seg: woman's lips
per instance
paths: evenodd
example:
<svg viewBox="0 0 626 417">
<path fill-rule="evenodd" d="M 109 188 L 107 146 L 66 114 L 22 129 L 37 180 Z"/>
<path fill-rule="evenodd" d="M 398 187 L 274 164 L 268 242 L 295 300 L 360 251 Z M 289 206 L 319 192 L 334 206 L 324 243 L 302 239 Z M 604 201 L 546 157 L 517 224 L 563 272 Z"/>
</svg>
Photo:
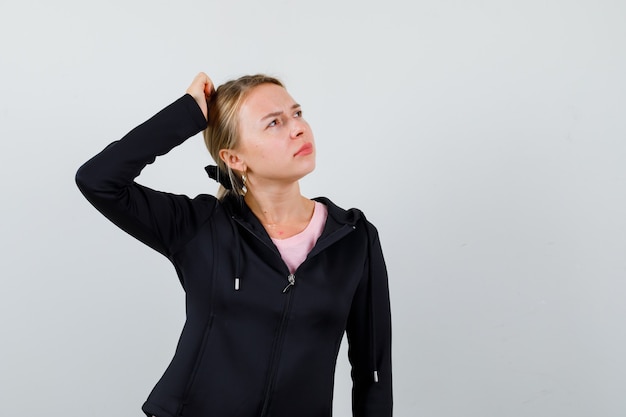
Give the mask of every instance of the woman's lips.
<svg viewBox="0 0 626 417">
<path fill-rule="evenodd" d="M 313 151 L 313 147 L 311 143 L 306 143 L 293 155 L 296 156 L 302 156 L 311 154 Z"/>
</svg>

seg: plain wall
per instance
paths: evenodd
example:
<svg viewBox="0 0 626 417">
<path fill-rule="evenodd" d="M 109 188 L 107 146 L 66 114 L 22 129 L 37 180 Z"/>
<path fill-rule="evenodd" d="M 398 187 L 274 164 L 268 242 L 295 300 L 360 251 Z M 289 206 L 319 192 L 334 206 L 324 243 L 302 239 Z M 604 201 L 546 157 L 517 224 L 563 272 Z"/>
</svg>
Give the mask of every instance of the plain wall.
<svg viewBox="0 0 626 417">
<path fill-rule="evenodd" d="M 379 229 L 390 275 L 394 328 L 395 415 L 443 417 L 527 416 L 616 417 L 626 414 L 626 279 L 626 2 L 609 0 L 443 1 L 138 1 L 0 1 L 0 177 L 2 192 L 0 227 L 0 414 L 8 416 L 141 416 L 140 406 L 170 360 L 184 319 L 183 293 L 169 261 L 115 228 L 84 200 L 74 184 L 74 172 L 84 161 L 181 95 L 198 71 L 206 71 L 217 84 L 247 73 L 265 72 L 282 78 L 312 125 L 318 145 L 318 168 L 301 183 L 306 196 L 326 195 L 344 207 L 359 206 Z M 211 162 L 199 134 L 146 169 L 138 181 L 154 188 L 191 195 L 216 192 L 202 168 Z M 338 364 L 334 415 L 350 415 L 350 380 L 344 345 Z"/>
</svg>

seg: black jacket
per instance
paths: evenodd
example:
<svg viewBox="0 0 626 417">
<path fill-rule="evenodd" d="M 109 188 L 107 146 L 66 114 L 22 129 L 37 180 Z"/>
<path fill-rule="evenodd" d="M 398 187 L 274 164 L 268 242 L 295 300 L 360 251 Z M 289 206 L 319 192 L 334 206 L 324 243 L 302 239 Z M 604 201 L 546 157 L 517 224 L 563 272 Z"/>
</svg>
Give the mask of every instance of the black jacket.
<svg viewBox="0 0 626 417">
<path fill-rule="evenodd" d="M 195 198 L 156 191 L 133 182 L 145 166 L 206 127 L 204 116 L 191 96 L 185 95 L 108 147 L 81 167 L 75 177 L 80 190 L 97 209 L 119 227 L 164 255 L 173 263 L 186 295 L 186 321 L 171 363 L 143 406 L 145 414 L 161 417 L 236 417 L 326 417 L 331 415 L 335 364 L 343 332 L 347 331 L 353 383 L 353 415 L 360 417 L 387 417 L 392 415 L 391 328 L 387 275 L 377 231 L 357 209 L 343 210 L 324 197 L 317 199 L 328 207 L 328 218 L 322 234 L 304 262 L 292 277 L 263 227 L 241 199 L 234 197 L 221 201 L 210 195 L 201 195 Z"/>
</svg>

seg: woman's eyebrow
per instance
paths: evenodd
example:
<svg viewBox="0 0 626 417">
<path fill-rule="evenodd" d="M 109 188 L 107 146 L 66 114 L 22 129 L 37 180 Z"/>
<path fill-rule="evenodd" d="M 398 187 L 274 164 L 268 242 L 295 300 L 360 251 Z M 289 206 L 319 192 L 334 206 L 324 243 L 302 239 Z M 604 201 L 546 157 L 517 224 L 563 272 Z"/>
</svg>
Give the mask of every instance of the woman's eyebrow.
<svg viewBox="0 0 626 417">
<path fill-rule="evenodd" d="M 268 118 L 276 117 L 281 115 L 284 113 L 281 111 L 276 111 L 278 112 L 273 112 L 266 115 L 259 120 L 264 120 Z M 300 108 L 301 106 L 300 104 L 296 103 L 291 106 L 292 111 L 294 109 Z"/>
</svg>

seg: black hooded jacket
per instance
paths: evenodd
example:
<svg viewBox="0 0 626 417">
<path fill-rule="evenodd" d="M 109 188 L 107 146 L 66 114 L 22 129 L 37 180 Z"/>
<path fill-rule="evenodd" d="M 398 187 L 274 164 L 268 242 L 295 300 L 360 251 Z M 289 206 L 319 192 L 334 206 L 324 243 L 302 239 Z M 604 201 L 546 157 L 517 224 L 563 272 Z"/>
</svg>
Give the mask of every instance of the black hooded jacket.
<svg viewBox="0 0 626 417">
<path fill-rule="evenodd" d="M 201 195 L 194 198 L 156 191 L 133 182 L 145 166 L 206 127 L 206 120 L 191 95 L 185 95 L 117 141 L 112 143 L 78 170 L 76 181 L 82 193 L 103 214 L 122 229 L 167 257 L 174 266 L 186 296 L 186 321 L 173 359 L 143 406 L 144 413 L 161 417 L 327 417 L 331 416 L 335 365 L 342 336 L 347 331 L 353 383 L 353 416 L 358 417 L 388 417 L 392 415 L 391 324 L 387 275 L 377 231 L 357 209 L 343 210 L 324 197 L 316 199 L 328 207 L 328 218 L 322 234 L 304 262 L 292 276 L 263 227 L 240 198 L 230 197 L 221 201 L 210 195 Z"/>
</svg>

